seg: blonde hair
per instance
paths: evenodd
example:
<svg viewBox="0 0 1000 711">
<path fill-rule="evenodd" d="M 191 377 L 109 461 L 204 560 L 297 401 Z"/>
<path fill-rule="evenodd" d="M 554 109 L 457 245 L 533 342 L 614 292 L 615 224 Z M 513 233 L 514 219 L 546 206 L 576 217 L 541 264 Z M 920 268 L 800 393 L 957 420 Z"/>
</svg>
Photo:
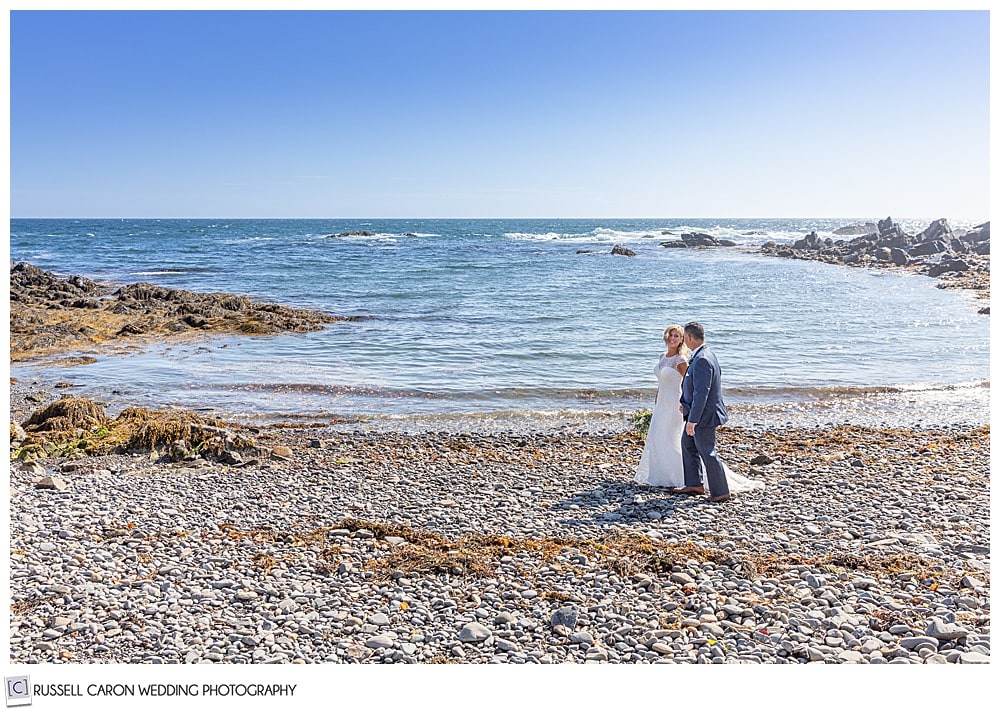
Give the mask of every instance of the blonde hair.
<svg viewBox="0 0 1000 711">
<path fill-rule="evenodd" d="M 663 334 L 664 341 L 666 342 L 667 337 L 671 331 L 677 331 L 681 337 L 681 341 L 678 347 L 677 354 L 684 356 L 686 359 L 689 355 L 691 353 L 684 342 L 684 328 L 677 324 L 670 324 L 665 330 Z M 668 353 L 669 351 L 669 345 L 668 347 Z"/>
</svg>

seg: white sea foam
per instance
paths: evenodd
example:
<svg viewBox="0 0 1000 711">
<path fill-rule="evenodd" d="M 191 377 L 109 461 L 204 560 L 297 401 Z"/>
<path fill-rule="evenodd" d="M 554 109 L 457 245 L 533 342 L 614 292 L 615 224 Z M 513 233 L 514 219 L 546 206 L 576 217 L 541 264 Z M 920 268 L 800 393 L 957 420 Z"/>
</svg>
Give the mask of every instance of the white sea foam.
<svg viewBox="0 0 1000 711">
<path fill-rule="evenodd" d="M 399 234 L 387 233 L 374 233 L 370 235 L 350 235 L 338 236 L 335 238 L 345 242 L 356 243 L 374 243 L 378 242 L 395 244 L 403 236 Z"/>
<path fill-rule="evenodd" d="M 600 227 L 584 233 L 558 233 L 554 232 L 536 233 L 510 232 L 504 233 L 504 237 L 513 240 L 547 242 L 557 241 L 569 243 L 644 244 L 665 241 L 679 240 L 683 234 L 706 234 L 717 239 L 734 241 L 737 245 L 758 245 L 769 240 L 780 242 L 797 240 L 805 236 L 806 232 L 782 230 L 764 229 L 749 230 L 745 227 L 732 227 L 717 225 L 709 227 L 685 225 L 661 226 L 638 230 L 622 230 Z M 819 233 L 821 237 L 826 233 Z"/>
<path fill-rule="evenodd" d="M 532 233 L 525 233 L 513 232 L 511 233 L 504 233 L 504 237 L 514 240 L 537 241 L 551 241 L 565 239 L 571 236 L 552 232 L 542 234 Z"/>
</svg>

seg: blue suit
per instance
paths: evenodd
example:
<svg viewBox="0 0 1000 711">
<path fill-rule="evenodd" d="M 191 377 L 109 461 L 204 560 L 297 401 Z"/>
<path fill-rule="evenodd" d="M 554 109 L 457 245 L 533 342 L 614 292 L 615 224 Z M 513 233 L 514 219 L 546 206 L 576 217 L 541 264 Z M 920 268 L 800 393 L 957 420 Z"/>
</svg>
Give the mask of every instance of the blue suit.
<svg viewBox="0 0 1000 711">
<path fill-rule="evenodd" d="M 695 433 L 693 437 L 684 432 L 682 436 L 682 451 L 685 485 L 691 487 L 703 486 L 702 467 L 712 496 L 723 496 L 729 492 L 724 469 L 716 451 L 716 427 L 728 422 L 728 414 L 722 396 L 721 369 L 716 358 L 710 349 L 704 344 L 695 350 L 682 383 L 680 400 L 685 421 L 696 423 Z"/>
</svg>

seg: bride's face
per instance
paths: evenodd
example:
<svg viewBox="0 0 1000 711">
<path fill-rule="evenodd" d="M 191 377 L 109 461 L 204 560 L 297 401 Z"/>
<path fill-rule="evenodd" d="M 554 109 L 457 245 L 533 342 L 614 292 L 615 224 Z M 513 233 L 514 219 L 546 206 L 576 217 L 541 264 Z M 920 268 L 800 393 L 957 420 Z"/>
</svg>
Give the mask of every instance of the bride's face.
<svg viewBox="0 0 1000 711">
<path fill-rule="evenodd" d="M 665 335 L 664 340 L 669 350 L 673 350 L 679 347 L 682 341 L 682 336 L 677 330 L 671 330 Z"/>
</svg>

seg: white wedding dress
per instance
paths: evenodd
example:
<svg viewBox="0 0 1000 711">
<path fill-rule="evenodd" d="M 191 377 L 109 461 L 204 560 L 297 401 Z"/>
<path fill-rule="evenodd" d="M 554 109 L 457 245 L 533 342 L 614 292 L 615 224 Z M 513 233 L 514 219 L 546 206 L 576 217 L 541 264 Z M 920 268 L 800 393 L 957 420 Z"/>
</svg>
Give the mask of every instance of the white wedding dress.
<svg viewBox="0 0 1000 711">
<path fill-rule="evenodd" d="M 683 355 L 667 356 L 665 352 L 660 357 L 654 371 L 658 384 L 658 393 L 643 451 L 634 480 L 637 483 L 660 487 L 685 487 L 684 478 L 681 439 L 684 423 L 679 404 L 681 385 L 681 376 L 676 366 L 685 360 Z M 739 493 L 763 488 L 763 482 L 752 480 L 737 474 L 724 464 L 726 477 L 730 493 Z M 711 493 L 706 479 L 704 483 L 707 491 Z"/>
</svg>

